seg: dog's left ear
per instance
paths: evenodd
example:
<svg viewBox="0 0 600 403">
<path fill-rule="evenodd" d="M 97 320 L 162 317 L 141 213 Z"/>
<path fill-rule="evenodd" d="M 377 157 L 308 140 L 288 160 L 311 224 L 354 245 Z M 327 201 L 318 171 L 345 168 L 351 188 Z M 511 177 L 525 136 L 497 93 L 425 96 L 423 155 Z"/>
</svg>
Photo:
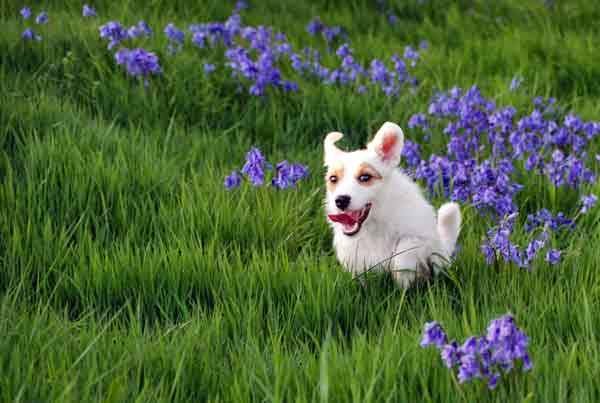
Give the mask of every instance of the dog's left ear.
<svg viewBox="0 0 600 403">
<path fill-rule="evenodd" d="M 393 166 L 398 165 L 403 147 L 404 137 L 402 130 L 397 124 L 390 122 L 385 122 L 378 131 L 372 141 L 367 146 L 368 149 L 378 154 L 384 162 Z"/>
</svg>

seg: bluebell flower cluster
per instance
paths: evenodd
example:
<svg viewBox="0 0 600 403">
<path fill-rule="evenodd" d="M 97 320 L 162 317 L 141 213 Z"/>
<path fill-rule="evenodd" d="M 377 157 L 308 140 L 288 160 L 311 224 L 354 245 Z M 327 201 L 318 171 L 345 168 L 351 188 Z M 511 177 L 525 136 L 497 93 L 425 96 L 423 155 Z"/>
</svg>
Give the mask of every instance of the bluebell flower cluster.
<svg viewBox="0 0 600 403">
<path fill-rule="evenodd" d="M 27 27 L 21 34 L 21 38 L 26 41 L 41 41 L 42 37 L 31 27 Z M 35 23 L 39 25 L 43 25 L 47 23 L 49 19 L 47 12 L 43 11 L 37 15 L 35 19 Z M 32 11 L 30 7 L 24 6 L 19 12 L 23 20 L 29 20 L 32 16 Z"/>
<path fill-rule="evenodd" d="M 143 20 L 140 20 L 137 24 L 133 25 L 127 29 L 127 39 L 148 38 L 153 35 L 153 31 L 149 25 Z"/>
<path fill-rule="evenodd" d="M 185 33 L 181 30 L 176 27 L 173 23 L 170 23 L 165 27 L 164 32 L 167 37 L 169 41 L 168 49 L 169 53 L 173 54 L 177 52 L 182 48 L 185 38 Z"/>
<path fill-rule="evenodd" d="M 313 48 L 306 47 L 299 51 L 290 44 L 284 34 L 264 26 L 244 26 L 239 12 L 235 11 L 223 22 L 214 22 L 190 25 L 189 30 L 192 43 L 200 49 L 223 47 L 227 66 L 232 72 L 232 76 L 245 86 L 251 95 L 264 96 L 270 87 L 285 91 L 297 91 L 299 87 L 296 81 L 285 78 L 282 72 L 284 67 L 289 66 L 300 76 L 315 79 L 326 85 L 353 86 L 358 93 L 365 93 L 369 87 L 379 87 L 386 95 L 393 96 L 398 95 L 404 85 L 416 85 L 417 81 L 409 71 L 419 61 L 419 53 L 411 47 L 406 48 L 403 57 L 394 54 L 390 59 L 391 68 L 383 61 L 376 59 L 367 64 L 358 61 L 348 43 L 341 44 L 336 51 L 337 65 L 329 67 L 322 64 L 321 52 Z M 326 27 L 317 17 L 310 22 L 307 30 L 313 34 L 323 34 L 329 46 L 339 39 L 344 37 L 342 27 Z"/>
<path fill-rule="evenodd" d="M 513 263 L 522 268 L 529 268 L 537 255 L 550 245 L 548 241 L 551 234 L 559 230 L 573 228 L 574 220 L 560 212 L 555 215 L 544 209 L 527 217 L 526 230 L 535 236 L 527 245 L 520 247 L 510 241 L 520 212 L 517 197 L 523 186 L 518 182 L 524 172 L 542 177 L 555 187 L 565 187 L 578 191 L 596 182 L 596 175 L 589 166 L 588 145 L 600 134 L 600 123 L 584 121 L 570 113 L 563 118 L 553 99 L 534 98 L 532 112 L 520 116 L 515 108 L 510 106 L 503 107 L 484 97 L 476 86 L 464 91 L 458 87 L 435 95 L 429 105 L 427 113 L 417 113 L 410 117 L 408 127 L 422 133 L 423 140 L 427 141 L 433 131 L 443 131 L 447 140 L 446 155 L 431 154 L 427 160 L 421 157 L 419 147 L 408 141 L 402 153 L 409 172 L 415 179 L 423 181 L 430 192 L 473 206 L 483 215 L 491 219 L 492 225 L 481 248 L 488 264 L 500 260 Z M 577 214 L 586 213 L 595 203 L 593 194 L 582 200 L 582 207 Z M 549 262 L 556 263 L 558 254 L 553 252 Z"/>
<path fill-rule="evenodd" d="M 115 21 L 110 21 L 105 24 L 99 27 L 100 35 L 101 38 L 109 41 L 108 48 L 109 50 L 113 48 L 129 37 L 128 32 L 119 22 Z"/>
<path fill-rule="evenodd" d="M 246 155 L 246 161 L 242 169 L 242 173 L 249 179 L 254 186 L 261 186 L 264 182 L 265 175 L 265 171 L 267 164 L 265 157 L 259 149 L 253 146 Z"/>
<path fill-rule="evenodd" d="M 272 186 L 278 189 L 284 189 L 294 187 L 297 182 L 302 179 L 308 177 L 308 168 L 301 164 L 293 163 L 291 164 L 284 160 L 276 165 L 275 175 L 272 180 Z"/>
<path fill-rule="evenodd" d="M 264 185 L 266 177 L 267 171 L 273 171 L 271 182 L 271 186 L 280 190 L 295 187 L 298 182 L 303 179 L 308 177 L 309 173 L 308 167 L 304 165 L 296 163 L 290 163 L 285 160 L 278 163 L 273 167 L 266 159 L 261 151 L 257 147 L 253 147 L 247 152 L 245 163 L 240 171 L 235 170 L 225 178 L 224 185 L 227 190 L 231 190 L 240 186 L 244 177 L 254 186 L 258 187 Z"/>
<path fill-rule="evenodd" d="M 119 21 L 110 21 L 103 25 L 99 29 L 101 38 L 109 41 L 108 50 L 112 49 L 127 40 L 131 40 L 139 38 L 147 38 L 153 35 L 153 31 L 145 21 L 141 20 L 138 23 L 126 29 Z"/>
<path fill-rule="evenodd" d="M 246 1 L 238 1 L 231 15 L 223 22 L 212 22 L 189 25 L 188 32 L 192 44 L 202 51 L 223 49 L 226 68 L 230 70 L 232 76 L 238 83 L 240 88 L 246 88 L 249 94 L 255 96 L 265 96 L 271 88 L 287 92 L 294 92 L 300 90 L 297 80 L 284 77 L 283 71 L 290 70 L 298 76 L 316 80 L 326 85 L 349 86 L 361 94 L 367 93 L 370 88 L 378 88 L 387 96 L 398 96 L 405 86 L 415 86 L 419 83 L 414 76 L 412 70 L 420 59 L 419 51 L 410 46 L 405 47 L 402 57 L 394 53 L 388 60 L 375 59 L 367 62 L 359 61 L 348 43 L 343 43 L 337 47 L 335 65 L 327 66 L 322 63 L 321 53 L 316 48 L 306 47 L 300 50 L 294 48 L 287 39 L 284 33 L 274 31 L 271 27 L 243 25 L 240 12 L 248 7 Z M 117 21 L 110 21 L 100 27 L 100 37 L 108 41 L 108 49 L 112 49 L 120 45 L 125 41 L 150 36 L 153 30 L 143 21 L 127 29 Z M 322 34 L 330 51 L 334 43 L 347 38 L 342 27 L 329 27 L 323 24 L 317 16 L 308 26 L 308 31 L 313 34 Z M 179 52 L 184 46 L 186 33 L 171 23 L 165 27 L 164 32 L 169 42 L 167 50 L 171 53 Z M 214 63 L 203 63 L 204 74 L 210 73 L 217 67 Z M 84 15 L 95 15 L 95 10 L 91 10 L 88 5 L 84 10 Z"/>
<path fill-rule="evenodd" d="M 132 49 L 122 48 L 115 53 L 115 59 L 118 65 L 123 65 L 130 76 L 143 78 L 145 85 L 149 84 L 147 80 L 149 76 L 159 74 L 162 72 L 157 55 L 152 52 L 149 52 L 141 48 Z"/>
<path fill-rule="evenodd" d="M 462 345 L 453 340 L 449 342 L 445 332 L 438 322 L 430 322 L 425 325 L 421 345 L 423 347 L 433 346 L 437 348 L 446 367 L 454 371 L 457 375 L 459 383 L 465 383 L 477 379 L 486 379 L 489 389 L 495 389 L 502 375 L 510 372 L 520 363 L 524 372 L 532 369 L 532 363 L 528 351 L 529 340 L 523 331 L 518 328 L 512 315 L 506 314 L 490 322 L 485 335 L 468 337 Z"/>
<path fill-rule="evenodd" d="M 321 35 L 325 40 L 328 45 L 332 45 L 337 40 L 346 36 L 344 29 L 340 26 L 328 26 L 323 23 L 318 16 L 312 19 L 308 24 L 306 28 L 307 31 L 310 35 L 315 36 Z"/>
</svg>

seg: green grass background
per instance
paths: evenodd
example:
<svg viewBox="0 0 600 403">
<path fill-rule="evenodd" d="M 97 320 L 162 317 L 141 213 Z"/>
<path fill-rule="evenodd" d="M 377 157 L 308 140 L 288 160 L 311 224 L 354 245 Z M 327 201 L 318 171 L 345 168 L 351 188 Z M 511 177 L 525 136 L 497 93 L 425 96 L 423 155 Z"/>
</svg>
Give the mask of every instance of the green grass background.
<svg viewBox="0 0 600 403">
<path fill-rule="evenodd" d="M 505 265 L 487 266 L 478 250 L 487 222 L 466 207 L 460 255 L 448 274 L 429 285 L 406 292 L 379 278 L 363 290 L 336 262 L 322 208 L 321 140 L 333 128 L 347 133 L 346 147 L 363 145 L 381 123 L 391 119 L 405 127 L 409 115 L 425 109 L 435 90 L 477 84 L 487 96 L 529 112 L 533 95 L 556 96 L 560 104 L 589 120 L 600 117 L 599 7 L 592 1 L 556 1 L 552 7 L 541 1 L 398 1 L 392 5 L 400 21 L 392 28 L 368 1 L 253 1 L 243 16 L 245 23 L 270 25 L 283 30 L 294 45 L 324 46 L 303 29 L 313 15 L 347 28 L 353 47 L 361 58 L 383 58 L 425 38 L 430 44 L 416 73 L 422 83 L 417 92 L 392 100 L 377 92 L 362 97 L 352 91 L 303 82 L 299 94 L 272 93 L 264 100 L 238 93 L 222 68 L 209 78 L 202 74 L 202 61 L 217 59 L 190 46 L 174 57 L 166 55 L 162 27 L 172 21 L 180 25 L 225 19 L 234 5 L 228 1 L 107 1 L 94 3 L 100 16 L 97 20 L 82 19 L 80 2 L 47 1 L 32 7 L 49 10 L 50 24 L 39 29 L 44 41 L 24 44 L 19 38 L 24 25 L 18 15 L 19 1 L 0 0 L 0 371 L 0 401 L 359 401 L 501 401 L 575 402 L 600 400 L 600 295 L 598 211 L 581 218 L 577 231 L 552 240 L 564 250 L 562 264 L 548 267 L 541 259 L 530 273 Z M 436 319 L 458 340 L 483 331 L 489 320 L 511 311 L 530 338 L 533 372 L 508 376 L 493 393 L 482 382 L 460 386 L 433 351 L 418 347 L 424 322 Z M 139 44 L 158 53 L 165 73 L 146 90 L 123 75 L 98 37 L 98 25 L 113 18 L 129 25 L 145 18 L 155 30 L 155 38 Z M 233 193 L 223 190 L 223 177 L 242 163 L 245 151 L 254 143 L 275 161 L 285 158 L 309 164 L 313 175 L 296 190 L 281 192 L 244 186 Z M 519 203 L 527 213 L 543 206 L 574 213 L 578 194 L 551 189 L 545 179 L 523 176 Z M 526 78 L 520 91 L 507 91 L 514 74 Z M 444 150 L 441 131 L 426 152 Z"/>
</svg>

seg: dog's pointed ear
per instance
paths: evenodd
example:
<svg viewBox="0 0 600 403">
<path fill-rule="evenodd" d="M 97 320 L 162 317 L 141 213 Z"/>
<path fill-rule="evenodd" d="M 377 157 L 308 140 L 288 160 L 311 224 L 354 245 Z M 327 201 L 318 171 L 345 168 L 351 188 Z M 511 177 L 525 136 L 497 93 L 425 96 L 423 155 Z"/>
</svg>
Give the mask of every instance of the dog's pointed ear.
<svg viewBox="0 0 600 403">
<path fill-rule="evenodd" d="M 391 122 L 386 122 L 380 128 L 371 142 L 367 146 L 368 149 L 375 152 L 385 163 L 395 166 L 399 164 L 402 148 L 403 150 L 404 137 L 402 129 L 396 124 Z"/>
<path fill-rule="evenodd" d="M 338 141 L 343 137 L 343 134 L 339 132 L 330 132 L 326 137 L 324 141 L 324 165 L 326 166 L 331 165 L 332 161 L 338 159 L 340 155 L 345 152 L 341 150 L 334 144 Z"/>
</svg>

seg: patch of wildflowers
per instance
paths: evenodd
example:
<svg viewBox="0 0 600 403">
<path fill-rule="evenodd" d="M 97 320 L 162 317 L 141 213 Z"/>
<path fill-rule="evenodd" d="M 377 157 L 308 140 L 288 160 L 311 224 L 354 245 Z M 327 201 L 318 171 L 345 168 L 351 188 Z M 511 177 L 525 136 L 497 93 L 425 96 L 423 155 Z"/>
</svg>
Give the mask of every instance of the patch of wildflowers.
<svg viewBox="0 0 600 403">
<path fill-rule="evenodd" d="M 274 171 L 270 182 L 272 187 L 281 190 L 295 187 L 299 181 L 308 177 L 309 173 L 308 167 L 304 165 L 296 163 L 290 163 L 285 160 L 276 164 L 274 168 L 269 164 L 261 151 L 257 147 L 253 147 L 247 152 L 245 163 L 240 172 L 235 171 L 225 178 L 225 186 L 228 190 L 239 186 L 243 178 L 247 178 L 253 186 L 261 186 L 265 184 L 267 171 Z"/>
<path fill-rule="evenodd" d="M 513 316 L 508 314 L 491 321 L 488 326 L 486 334 L 482 336 L 470 336 L 461 346 L 455 341 L 448 343 L 443 328 L 436 322 L 431 322 L 425 325 L 421 346 L 423 347 L 434 346 L 439 350 L 441 359 L 447 367 L 455 372 L 460 383 L 466 383 L 478 378 L 487 379 L 489 389 L 494 389 L 503 375 L 514 369 L 517 363 L 521 362 L 523 371 L 528 371 L 533 367 L 528 351 L 529 340 L 523 331 L 516 326 Z"/>
<path fill-rule="evenodd" d="M 122 48 L 115 55 L 116 64 L 122 65 L 130 76 L 144 78 L 144 84 L 148 84 L 148 76 L 160 74 L 162 71 L 160 66 L 158 57 L 155 53 L 147 51 L 141 48 L 132 49 Z"/>
<path fill-rule="evenodd" d="M 596 174 L 588 165 L 589 158 L 586 151 L 590 143 L 600 132 L 600 123 L 584 121 L 574 114 L 567 114 L 563 120 L 559 119 L 560 109 L 553 98 L 545 99 L 538 97 L 533 100 L 533 112 L 520 116 L 512 106 L 502 107 L 482 95 L 476 86 L 465 91 L 455 87 L 449 91 L 436 94 L 431 100 L 427 112 L 414 114 L 408 121 L 409 128 L 417 128 L 425 134 L 440 129 L 447 137 L 446 154 L 434 154 L 418 161 L 411 144 L 404 154 L 408 172 L 416 179 L 423 181 L 429 191 L 474 206 L 479 213 L 491 220 L 491 226 L 482 245 L 481 250 L 487 262 L 492 263 L 498 259 L 528 269 L 536 256 L 550 244 L 546 240 L 553 232 L 574 227 L 574 220 L 561 212 L 554 215 L 545 209 L 526 216 L 525 230 L 534 236 L 523 248 L 511 241 L 515 221 L 520 209 L 517 200 L 523 185 L 518 181 L 523 177 L 521 167 L 532 174 L 546 178 L 552 186 L 577 190 L 596 181 Z M 587 211 L 594 203 L 594 198 L 582 199 L 582 210 Z M 532 232 L 540 228 L 542 233 Z"/>
</svg>

